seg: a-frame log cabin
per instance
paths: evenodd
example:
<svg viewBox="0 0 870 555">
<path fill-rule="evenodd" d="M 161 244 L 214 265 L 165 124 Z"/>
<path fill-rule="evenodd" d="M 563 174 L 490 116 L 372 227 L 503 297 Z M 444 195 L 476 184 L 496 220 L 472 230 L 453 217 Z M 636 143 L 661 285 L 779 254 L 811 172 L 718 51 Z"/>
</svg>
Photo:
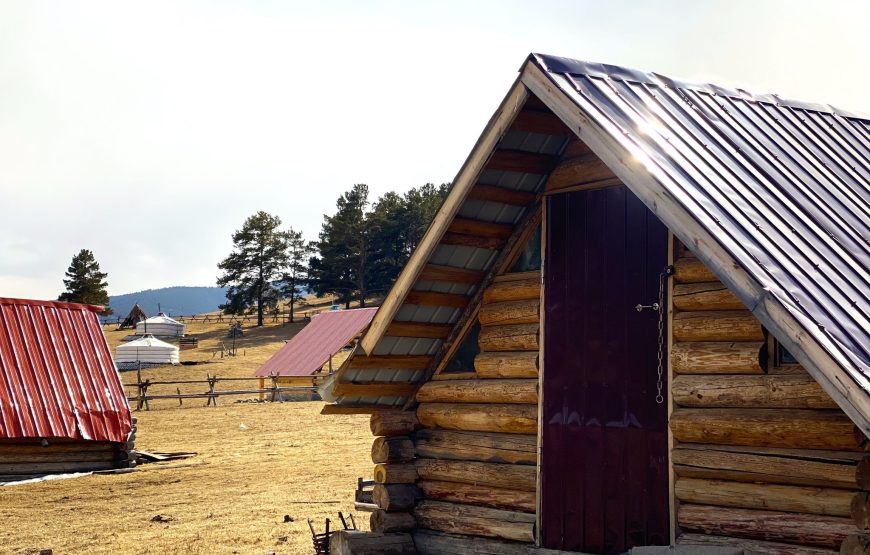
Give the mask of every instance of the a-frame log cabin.
<svg viewBox="0 0 870 555">
<path fill-rule="evenodd" d="M 655 74 L 532 54 L 458 174 L 449 195 L 351 357 L 324 388 L 328 413 L 371 413 L 376 504 L 371 535 L 339 534 L 336 551 L 448 553 L 620 553 L 637 546 L 706 546 L 717 553 L 833 553 L 864 553 L 869 541 L 860 533 L 870 526 L 870 460 L 864 450 L 870 428 L 870 252 L 870 120 L 837 109 L 713 86 L 684 83 Z"/>
</svg>

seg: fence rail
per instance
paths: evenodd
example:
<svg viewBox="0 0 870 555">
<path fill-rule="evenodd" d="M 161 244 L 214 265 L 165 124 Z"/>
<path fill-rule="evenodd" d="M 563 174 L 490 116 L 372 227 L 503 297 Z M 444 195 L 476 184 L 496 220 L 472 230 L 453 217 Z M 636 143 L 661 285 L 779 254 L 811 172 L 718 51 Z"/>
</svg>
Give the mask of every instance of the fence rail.
<svg viewBox="0 0 870 555">
<path fill-rule="evenodd" d="M 257 314 L 239 315 L 228 315 L 221 313 L 207 313 L 203 314 L 169 316 L 175 320 L 182 323 L 188 322 L 192 323 L 197 322 L 206 323 L 213 322 L 217 323 L 224 322 L 231 323 L 240 322 L 257 321 Z M 281 321 L 289 323 L 290 312 L 287 311 L 278 313 L 264 313 L 264 321 L 276 322 Z M 119 316 L 117 317 L 101 317 L 100 322 L 102 326 L 120 326 L 125 320 L 126 316 Z M 310 319 L 311 311 L 294 311 L 294 316 L 302 320 Z"/>
<path fill-rule="evenodd" d="M 284 392 L 316 392 L 317 388 L 313 386 L 278 386 L 278 376 L 261 377 L 231 377 L 223 378 L 208 375 L 205 380 L 159 380 L 141 379 L 141 368 L 137 373 L 137 382 L 124 384 L 125 387 L 135 387 L 137 391 L 136 395 L 126 397 L 129 402 L 137 401 L 135 410 L 150 410 L 149 401 L 154 400 L 167 400 L 174 399 L 179 401 L 179 406 L 183 405 L 183 399 L 207 399 L 206 406 L 217 406 L 217 399 L 222 396 L 237 395 L 252 395 L 269 396 L 269 400 L 273 402 L 281 400 L 280 394 Z M 189 385 L 191 384 L 204 384 L 208 385 L 208 391 L 201 393 L 181 393 L 180 388 L 176 388 L 176 394 L 148 394 L 149 387 L 157 385 Z M 247 389 L 217 390 L 215 386 L 221 382 L 259 381 L 269 379 L 272 386 Z"/>
</svg>

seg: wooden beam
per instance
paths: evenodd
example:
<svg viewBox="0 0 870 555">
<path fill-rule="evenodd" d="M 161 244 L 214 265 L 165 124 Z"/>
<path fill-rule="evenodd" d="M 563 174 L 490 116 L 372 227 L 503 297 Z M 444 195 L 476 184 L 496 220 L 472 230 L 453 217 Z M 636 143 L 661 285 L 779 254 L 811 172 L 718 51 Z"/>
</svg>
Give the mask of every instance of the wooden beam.
<svg viewBox="0 0 870 555">
<path fill-rule="evenodd" d="M 500 250 L 503 246 L 505 242 L 503 239 L 448 232 L 444 234 L 441 240 L 441 244 L 448 245 L 452 245 L 465 246 L 483 249 L 494 250 Z"/>
<path fill-rule="evenodd" d="M 374 355 L 370 356 L 359 356 L 354 358 L 350 364 L 350 368 L 357 370 L 399 369 L 408 369 L 415 370 L 424 369 L 431 359 L 431 356 L 421 355 Z"/>
<path fill-rule="evenodd" d="M 420 424 L 416 416 L 415 412 L 405 411 L 391 411 L 389 412 L 378 412 L 372 413 L 370 420 L 370 428 L 372 435 L 390 437 L 405 436 L 420 428 Z"/>
<path fill-rule="evenodd" d="M 574 135 L 560 119 L 548 111 L 536 111 L 525 109 L 518 113 L 510 129 L 515 130 L 534 133 L 567 137 Z"/>
<path fill-rule="evenodd" d="M 534 202 L 536 194 L 532 192 L 510 189 L 502 187 L 489 185 L 477 184 L 470 191 L 467 197 L 469 199 L 519 206 L 527 206 Z"/>
<path fill-rule="evenodd" d="M 537 459 L 537 437 L 532 434 L 520 434 L 456 431 L 430 429 L 421 429 L 415 433 L 413 439 L 417 457 L 439 459 L 465 460 L 535 466 Z"/>
<path fill-rule="evenodd" d="M 467 284 L 477 284 L 482 280 L 485 275 L 483 271 L 441 265 L 427 264 L 420 273 L 419 278 L 422 281 L 440 281 Z"/>
<path fill-rule="evenodd" d="M 554 157 L 550 155 L 529 152 L 525 151 L 501 149 L 493 152 L 486 166 L 487 170 L 495 170 L 526 173 L 545 175 L 550 172 L 554 164 Z"/>
<path fill-rule="evenodd" d="M 417 407 L 417 416 L 421 424 L 428 428 L 435 428 L 465 431 L 500 432 L 526 434 L 536 433 L 538 414 L 537 405 L 507 404 L 433 403 L 423 403 Z"/>
<path fill-rule="evenodd" d="M 335 383 L 333 387 L 333 395 L 337 397 L 343 396 L 354 397 L 406 397 L 414 393 L 416 389 L 416 384 L 404 382 L 367 382 L 363 383 Z"/>
<path fill-rule="evenodd" d="M 443 460 L 423 458 L 418 458 L 415 462 L 416 472 L 421 480 L 430 480 L 463 483 L 507 489 L 534 492 L 536 488 L 536 467 L 529 465 L 520 465 L 458 460 Z"/>
<path fill-rule="evenodd" d="M 440 381 L 431 381 L 423 384 L 417 392 L 416 397 L 417 402 L 481 403 L 538 404 L 538 379 L 499 379 Z"/>
<path fill-rule="evenodd" d="M 512 225 L 508 224 L 488 222 L 465 218 L 455 218 L 446 231 L 453 233 L 493 238 L 502 239 L 506 239 L 512 235 L 514 229 Z"/>
<path fill-rule="evenodd" d="M 608 167 L 593 153 L 588 153 L 580 156 L 561 160 L 549 176 L 545 188 L 547 192 L 561 190 L 570 187 L 609 180 L 618 183 L 618 179 Z"/>
<path fill-rule="evenodd" d="M 421 323 L 415 322 L 392 322 L 387 328 L 385 336 L 442 339 L 447 338 L 453 326 L 447 324 Z"/>
<path fill-rule="evenodd" d="M 387 407 L 380 405 L 364 405 L 332 404 L 326 404 L 321 410 L 320 415 L 335 415 L 358 414 L 374 414 L 386 411 L 393 412 L 399 412 L 401 407 Z"/>
<path fill-rule="evenodd" d="M 534 541 L 535 514 L 530 514 L 476 506 L 425 500 L 414 508 L 414 515 L 420 527 L 444 532 L 492 537 L 529 543 Z"/>
<path fill-rule="evenodd" d="M 810 375 L 723 375 L 712 378 L 704 375 L 679 375 L 672 381 L 673 402 L 682 407 L 754 408 L 836 409 L 837 405 Z"/>
<path fill-rule="evenodd" d="M 406 298 L 405 303 L 426 306 L 443 306 L 457 308 L 464 308 L 468 305 L 470 298 L 464 295 L 426 291 L 415 291 L 411 290 Z M 426 357 L 427 359 L 432 357 Z"/>
</svg>

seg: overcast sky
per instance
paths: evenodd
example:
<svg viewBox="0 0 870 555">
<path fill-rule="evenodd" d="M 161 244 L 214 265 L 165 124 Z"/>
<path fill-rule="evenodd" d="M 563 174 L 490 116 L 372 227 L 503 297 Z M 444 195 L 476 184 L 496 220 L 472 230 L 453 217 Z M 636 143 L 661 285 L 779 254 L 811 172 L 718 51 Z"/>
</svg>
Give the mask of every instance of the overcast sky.
<svg viewBox="0 0 870 555">
<path fill-rule="evenodd" d="M 4 0 L 0 12 L 0 296 L 54 298 L 62 291 L 62 276 L 72 256 L 82 248 L 92 249 L 109 279 L 110 295 L 172 285 L 214 285 L 217 262 L 231 250 L 230 234 L 253 212 L 265 209 L 314 240 L 325 213 L 332 213 L 337 196 L 355 183 L 367 183 L 375 197 L 387 191 L 452 180 L 528 53 L 535 51 L 650 70 L 692 80 L 717 82 L 868 112 L 870 2 L 723 1 L 651 2 L 590 1 L 398 2 L 48 2 Z"/>
</svg>

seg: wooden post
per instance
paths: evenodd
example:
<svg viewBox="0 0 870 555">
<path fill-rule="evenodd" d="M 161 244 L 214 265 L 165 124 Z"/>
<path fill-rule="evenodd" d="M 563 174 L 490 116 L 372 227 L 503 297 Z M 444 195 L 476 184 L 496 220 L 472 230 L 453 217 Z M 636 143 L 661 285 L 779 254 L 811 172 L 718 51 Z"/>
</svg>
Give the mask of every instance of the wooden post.
<svg viewBox="0 0 870 555">
<path fill-rule="evenodd" d="M 209 406 L 210 404 L 217 405 L 217 396 L 215 393 L 214 387 L 217 380 L 217 376 L 209 376 L 207 373 L 207 378 L 209 390 L 208 393 L 209 395 L 206 406 Z"/>
<path fill-rule="evenodd" d="M 277 375 L 273 374 L 271 375 L 272 387 L 271 402 L 276 402 L 279 400 L 278 395 L 278 388 Z"/>
<path fill-rule="evenodd" d="M 177 387 L 176 390 L 177 395 L 179 395 L 178 399 L 179 405 L 179 406 L 183 406 L 183 401 L 181 397 L 180 398 L 181 393 L 180 392 L 180 388 Z"/>
</svg>

